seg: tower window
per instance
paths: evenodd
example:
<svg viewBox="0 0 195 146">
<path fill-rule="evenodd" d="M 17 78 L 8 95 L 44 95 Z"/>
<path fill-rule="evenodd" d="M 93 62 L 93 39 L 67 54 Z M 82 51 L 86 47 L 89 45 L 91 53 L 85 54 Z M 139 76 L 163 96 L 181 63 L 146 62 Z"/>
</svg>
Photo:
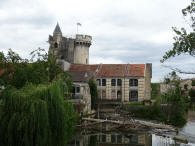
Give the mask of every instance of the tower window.
<svg viewBox="0 0 195 146">
<path fill-rule="evenodd" d="M 58 48 L 58 44 L 56 42 L 54 45 L 55 48 Z"/>
</svg>

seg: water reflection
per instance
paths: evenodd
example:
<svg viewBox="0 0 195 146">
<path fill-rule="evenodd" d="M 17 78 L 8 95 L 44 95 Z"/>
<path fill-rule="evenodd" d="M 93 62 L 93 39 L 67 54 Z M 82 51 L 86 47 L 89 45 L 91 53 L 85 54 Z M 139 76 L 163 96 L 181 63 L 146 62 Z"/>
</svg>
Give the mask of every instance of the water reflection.
<svg viewBox="0 0 195 146">
<path fill-rule="evenodd" d="M 147 134 L 136 134 L 130 133 L 132 134 L 128 134 L 122 135 L 124 134 L 115 133 L 111 132 L 113 133 L 98 133 L 83 135 L 79 135 L 79 134 L 75 136 L 68 146 L 111 146 L 109 145 L 116 146 L 151 146 L 152 144 L 152 136 Z"/>
<path fill-rule="evenodd" d="M 105 133 L 101 132 L 89 131 L 85 130 L 79 131 L 76 132 L 72 140 L 68 145 L 69 146 L 195 146 L 195 111 L 189 111 L 188 114 L 188 123 L 179 131 L 179 135 L 184 137 L 188 139 L 189 143 L 188 144 L 184 144 L 179 142 L 174 141 L 173 139 L 168 137 L 158 136 L 154 134 L 148 134 L 144 133 L 140 134 L 131 132 L 127 133 L 115 132 Z M 100 125 L 100 131 L 102 130 L 103 131 L 111 126 L 112 125 Z M 172 136 L 174 135 L 170 135 L 170 137 Z"/>
</svg>

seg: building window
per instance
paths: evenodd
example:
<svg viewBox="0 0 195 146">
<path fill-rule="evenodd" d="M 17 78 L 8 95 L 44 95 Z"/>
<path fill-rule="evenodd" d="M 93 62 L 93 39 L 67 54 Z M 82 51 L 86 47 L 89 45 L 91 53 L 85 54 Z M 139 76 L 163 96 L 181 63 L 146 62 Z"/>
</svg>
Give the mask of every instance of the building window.
<svg viewBox="0 0 195 146">
<path fill-rule="evenodd" d="M 104 89 L 102 92 L 102 99 L 106 99 L 106 91 Z"/>
<path fill-rule="evenodd" d="M 102 86 L 106 86 L 106 79 L 102 79 Z"/>
<path fill-rule="evenodd" d="M 129 86 L 138 86 L 138 79 L 130 79 L 129 82 Z"/>
<path fill-rule="evenodd" d="M 86 64 L 88 64 L 88 59 L 86 59 Z"/>
<path fill-rule="evenodd" d="M 76 88 L 75 93 L 80 93 L 80 87 L 76 87 L 75 90 Z"/>
<path fill-rule="evenodd" d="M 122 94 L 120 90 L 118 90 L 117 93 L 117 100 L 120 101 L 121 101 Z"/>
<path fill-rule="evenodd" d="M 111 97 L 112 99 L 116 99 L 116 92 L 117 91 L 113 90 L 111 92 Z"/>
<path fill-rule="evenodd" d="M 64 56 L 61 56 L 61 59 L 64 59 Z"/>
<path fill-rule="evenodd" d="M 122 143 L 122 136 L 121 135 L 117 135 L 117 143 Z"/>
<path fill-rule="evenodd" d="M 121 86 L 122 84 L 122 80 L 121 79 L 117 79 L 117 86 Z"/>
<path fill-rule="evenodd" d="M 96 81 L 97 86 L 101 86 L 101 81 L 102 80 L 98 79 Z"/>
<path fill-rule="evenodd" d="M 54 42 L 54 47 L 57 48 L 58 48 L 58 46 L 57 41 L 55 44 Z"/>
<path fill-rule="evenodd" d="M 111 143 L 116 143 L 116 135 L 111 135 Z"/>
<path fill-rule="evenodd" d="M 111 86 L 116 86 L 116 79 L 112 79 L 111 82 Z"/>
<path fill-rule="evenodd" d="M 102 142 L 106 142 L 106 135 L 102 135 L 101 140 Z"/>
<path fill-rule="evenodd" d="M 138 101 L 138 91 L 130 91 L 129 94 L 129 101 Z"/>
</svg>

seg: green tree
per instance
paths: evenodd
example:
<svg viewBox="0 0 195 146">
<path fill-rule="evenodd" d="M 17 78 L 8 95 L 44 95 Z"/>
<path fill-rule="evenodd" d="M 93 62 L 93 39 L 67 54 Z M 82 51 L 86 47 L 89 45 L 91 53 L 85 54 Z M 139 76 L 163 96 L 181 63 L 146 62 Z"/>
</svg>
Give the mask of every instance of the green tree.
<svg viewBox="0 0 195 146">
<path fill-rule="evenodd" d="M 43 49 L 38 48 L 37 50 L 33 51 L 30 55 L 32 56 L 30 60 L 24 59 L 23 59 L 16 53 L 9 49 L 7 56 L 4 55 L 3 52 L 0 52 L 0 84 L 2 84 L 5 86 L 11 85 L 17 88 L 21 88 L 22 87 L 27 83 L 31 83 L 36 84 L 52 82 L 59 74 L 64 74 L 64 79 L 68 79 L 66 83 L 70 86 L 71 81 L 69 81 L 70 76 L 69 76 L 58 66 L 57 61 L 57 57 L 51 54 L 48 55 Z"/>
<path fill-rule="evenodd" d="M 194 89 L 190 89 L 189 93 L 190 99 L 191 97 L 191 102 L 194 103 L 195 103 L 195 90 Z"/>
<path fill-rule="evenodd" d="M 91 109 L 96 109 L 96 104 L 98 96 L 97 87 L 97 86 L 93 79 L 90 79 L 88 83 L 90 88 L 91 98 Z"/>
<path fill-rule="evenodd" d="M 154 99 L 155 99 L 160 96 L 160 83 L 151 83 L 151 87 L 152 89 L 151 94 L 151 98 Z"/>
<path fill-rule="evenodd" d="M 172 28 L 176 35 L 175 36 L 173 39 L 174 39 L 173 47 L 172 50 L 167 51 L 163 57 L 161 61 L 162 63 L 168 59 L 172 57 L 179 56 L 177 55 L 183 54 L 187 54 L 193 57 L 195 57 L 195 0 L 192 0 L 190 5 L 186 7 L 186 8 L 182 10 L 182 14 L 183 14 L 185 20 L 186 20 L 190 27 L 190 30 L 186 31 L 188 30 L 184 28 L 179 29 L 175 27 Z M 184 73 L 195 74 L 195 72 L 191 71 L 187 72 L 188 71 L 183 71 L 179 69 L 175 68 L 172 68 L 172 69 L 181 73 Z"/>
<path fill-rule="evenodd" d="M 162 99 L 168 106 L 166 107 L 170 109 L 169 110 L 167 113 L 167 116 L 168 120 L 171 124 L 176 126 L 181 127 L 185 124 L 187 120 L 186 117 L 186 112 L 187 106 L 185 100 L 186 97 L 183 96 L 183 93 L 180 86 L 180 79 L 175 72 L 171 72 L 173 73 L 169 73 L 165 78 L 165 83 L 169 85 L 170 85 L 170 87 L 166 93 L 162 95 Z M 170 82 L 167 82 L 168 81 Z"/>
<path fill-rule="evenodd" d="M 0 140 L 2 145 L 17 146 L 51 146 L 55 145 L 60 146 L 65 146 L 66 144 L 71 138 L 73 131 L 73 127 L 76 121 L 76 116 L 74 112 L 72 104 L 64 101 L 63 93 L 65 88 L 62 80 L 54 81 L 48 85 L 37 85 L 39 86 L 29 85 L 25 86 L 19 90 L 14 88 L 8 89 L 3 93 L 3 105 L 0 111 Z"/>
</svg>

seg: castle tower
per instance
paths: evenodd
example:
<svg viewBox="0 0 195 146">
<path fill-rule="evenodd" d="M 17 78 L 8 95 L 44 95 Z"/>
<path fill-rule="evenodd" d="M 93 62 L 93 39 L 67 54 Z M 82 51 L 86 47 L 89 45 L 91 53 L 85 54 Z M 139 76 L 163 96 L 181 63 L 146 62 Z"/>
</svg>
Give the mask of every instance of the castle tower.
<svg viewBox="0 0 195 146">
<path fill-rule="evenodd" d="M 50 45 L 49 52 L 54 54 L 57 55 L 59 60 L 63 60 L 70 63 L 79 64 L 89 64 L 89 48 L 91 44 L 92 37 L 87 35 L 82 35 L 78 34 L 77 33 L 76 38 L 71 38 L 63 37 L 61 30 L 58 23 L 57 24 L 53 32 L 53 36 L 49 35 L 49 39 L 48 41 Z"/>
<path fill-rule="evenodd" d="M 87 35 L 81 35 L 77 34 L 76 37 L 75 42 L 74 57 L 74 63 L 77 64 L 89 64 L 89 48 L 91 44 L 92 37 Z"/>
</svg>

